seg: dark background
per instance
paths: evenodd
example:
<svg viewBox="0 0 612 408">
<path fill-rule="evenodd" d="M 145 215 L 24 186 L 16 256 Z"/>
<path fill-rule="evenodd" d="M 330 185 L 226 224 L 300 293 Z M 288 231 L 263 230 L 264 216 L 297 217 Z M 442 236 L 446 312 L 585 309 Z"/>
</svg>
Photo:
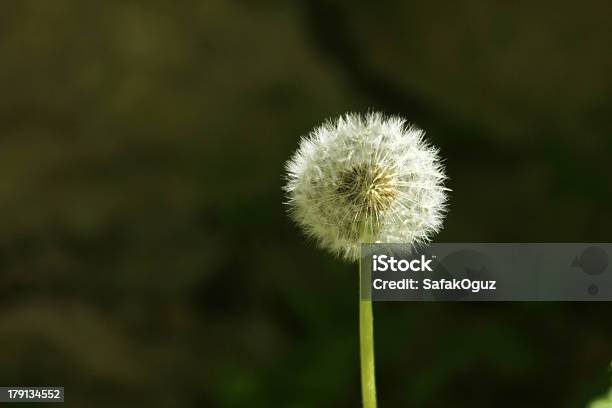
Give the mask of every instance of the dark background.
<svg viewBox="0 0 612 408">
<path fill-rule="evenodd" d="M 64 385 L 68 407 L 359 407 L 356 266 L 337 260 L 308 242 L 286 216 L 281 189 L 283 164 L 296 148 L 300 136 L 329 117 L 371 109 L 402 115 L 424 128 L 446 160 L 452 193 L 448 218 L 436 242 L 610 242 L 612 62 L 609 1 L 461 2 L 439 1 L 220 1 L 23 1 L 3 2 L 0 14 L 0 385 Z M 390 303 L 374 305 L 380 407 L 581 407 L 607 388 L 612 350 L 611 305 L 603 303 L 422 304 Z"/>
</svg>

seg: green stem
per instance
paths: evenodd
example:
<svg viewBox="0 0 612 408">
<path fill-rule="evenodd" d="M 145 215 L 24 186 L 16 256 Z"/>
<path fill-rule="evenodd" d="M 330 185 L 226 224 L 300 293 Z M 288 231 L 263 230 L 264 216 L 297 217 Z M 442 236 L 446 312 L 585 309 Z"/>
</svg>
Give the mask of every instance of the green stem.
<svg viewBox="0 0 612 408">
<path fill-rule="evenodd" d="M 362 300 L 360 293 L 359 321 L 360 345 L 361 379 L 363 404 L 363 408 L 377 408 L 376 395 L 374 349 L 373 318 L 372 300 Z M 361 287 L 361 261 L 359 270 L 360 280 Z"/>
</svg>

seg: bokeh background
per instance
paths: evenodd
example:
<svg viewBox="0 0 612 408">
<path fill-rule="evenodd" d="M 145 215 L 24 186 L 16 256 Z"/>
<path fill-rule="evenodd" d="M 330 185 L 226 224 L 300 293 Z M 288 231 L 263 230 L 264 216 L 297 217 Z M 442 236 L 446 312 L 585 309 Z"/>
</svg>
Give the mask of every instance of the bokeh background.
<svg viewBox="0 0 612 408">
<path fill-rule="evenodd" d="M 330 116 L 373 109 L 404 116 L 425 129 L 445 157 L 453 191 L 448 218 L 437 242 L 610 242 L 612 62 L 609 1 L 492 2 L 303 0 L 283 1 L 131 1 L 25 0 L 3 3 L 0 18 L 0 385 L 61 385 L 66 387 L 66 407 L 358 407 L 357 268 L 335 259 L 308 242 L 286 216 L 281 189 L 284 161 L 293 153 L 301 135 Z M 612 355 L 612 305 L 603 303 L 413 304 L 375 304 L 380 407 L 581 407 L 607 389 Z"/>
</svg>

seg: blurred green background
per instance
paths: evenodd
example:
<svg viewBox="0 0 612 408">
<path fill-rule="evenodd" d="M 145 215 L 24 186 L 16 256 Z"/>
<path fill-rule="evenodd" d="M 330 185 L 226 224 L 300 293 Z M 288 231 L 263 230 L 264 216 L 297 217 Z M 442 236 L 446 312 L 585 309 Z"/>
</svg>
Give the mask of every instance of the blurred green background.
<svg viewBox="0 0 612 408">
<path fill-rule="evenodd" d="M 326 119 L 348 111 L 365 112 L 370 108 L 404 116 L 425 129 L 446 160 L 452 192 L 449 216 L 437 242 L 610 242 L 612 57 L 609 1 L 466 2 L 382 0 L 378 2 L 332 1 L 129 1 L 25 0 L 2 3 L 0 28 L 0 385 L 63 385 L 68 407 L 358 407 L 357 267 L 335 259 L 308 242 L 286 216 L 281 189 L 284 162 L 296 148 L 300 136 Z M 612 306 L 604 303 L 412 304 L 375 304 L 380 407 L 581 407 L 607 388 L 612 357 Z"/>
</svg>

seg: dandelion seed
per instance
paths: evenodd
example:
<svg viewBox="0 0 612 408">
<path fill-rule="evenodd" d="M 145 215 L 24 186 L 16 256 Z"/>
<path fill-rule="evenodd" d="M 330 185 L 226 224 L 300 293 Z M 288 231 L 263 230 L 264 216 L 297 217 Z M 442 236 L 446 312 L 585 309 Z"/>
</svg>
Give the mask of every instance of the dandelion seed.
<svg viewBox="0 0 612 408">
<path fill-rule="evenodd" d="M 321 246 L 351 261 L 358 259 L 361 242 L 402 243 L 413 245 L 427 242 L 442 226 L 448 189 L 444 187 L 445 175 L 437 150 L 424 140 L 424 132 L 398 117 L 386 117 L 379 113 L 370 113 L 364 116 L 349 114 L 322 125 L 303 138 L 297 151 L 286 165 L 288 183 L 285 187 L 292 217 Z"/>
</svg>

